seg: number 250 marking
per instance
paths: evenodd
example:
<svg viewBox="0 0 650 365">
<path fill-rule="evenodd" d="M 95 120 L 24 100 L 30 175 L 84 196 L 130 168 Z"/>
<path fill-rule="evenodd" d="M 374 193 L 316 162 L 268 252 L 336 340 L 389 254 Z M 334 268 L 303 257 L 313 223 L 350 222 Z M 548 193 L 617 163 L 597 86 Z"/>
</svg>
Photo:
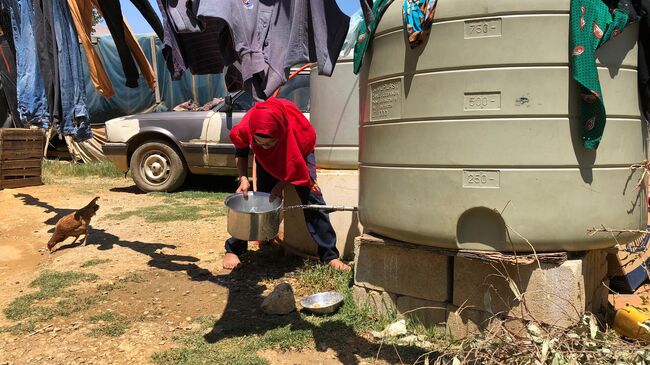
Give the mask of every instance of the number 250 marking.
<svg viewBox="0 0 650 365">
<path fill-rule="evenodd" d="M 488 180 L 488 178 L 486 174 L 468 174 L 468 183 L 471 184 L 487 184 Z"/>
</svg>

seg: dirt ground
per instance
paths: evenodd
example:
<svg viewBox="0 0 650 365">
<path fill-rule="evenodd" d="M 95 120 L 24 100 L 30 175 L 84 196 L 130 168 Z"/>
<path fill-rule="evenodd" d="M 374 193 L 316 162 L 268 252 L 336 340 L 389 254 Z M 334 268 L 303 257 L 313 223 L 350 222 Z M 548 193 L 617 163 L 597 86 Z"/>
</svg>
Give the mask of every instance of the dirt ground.
<svg viewBox="0 0 650 365">
<path fill-rule="evenodd" d="M 295 266 L 264 266 L 265 262 L 274 260 L 275 251 L 254 256 L 245 268 L 232 273 L 221 269 L 223 242 L 227 238 L 226 217 L 207 217 L 194 221 L 149 223 L 139 217 L 118 220 L 107 217 L 125 210 L 162 204 L 164 197 L 140 193 L 130 179 L 70 178 L 55 183 L 36 187 L 0 190 L 0 309 L 6 308 L 16 297 L 37 291 L 28 285 L 46 270 L 62 272 L 71 271 L 96 274 L 100 278 L 93 282 L 78 284 L 73 288 L 82 295 L 101 295 L 101 300 L 87 309 L 39 323 L 34 331 L 22 334 L 0 333 L 0 364 L 152 364 L 151 355 L 180 345 L 174 338 L 200 326 L 193 320 L 212 315 L 219 321 L 209 332 L 219 338 L 220 328 L 246 322 L 242 334 L 260 334 L 269 329 L 259 306 L 264 295 L 280 280 L 291 280 L 291 273 Z M 351 336 L 341 343 L 324 338 L 315 340 L 316 346 L 300 351 L 283 351 L 266 350 L 259 354 L 273 364 L 331 364 L 392 363 L 397 360 L 386 359 L 374 361 L 377 345 L 360 336 Z M 46 244 L 56 222 L 64 215 L 87 204 L 95 195 L 100 197 L 98 214 L 93 219 L 91 232 L 86 246 L 70 245 L 70 238 L 52 254 L 47 253 Z M 89 335 L 97 323 L 90 320 L 91 316 L 109 311 L 132 320 L 125 333 L 117 337 Z M 17 325 L 0 312 L 0 327 Z M 81 267 L 86 261 L 109 260 L 97 265 Z M 115 289 L 103 291 L 96 289 L 101 284 Z M 139 280 L 129 280 L 135 274 Z"/>
</svg>

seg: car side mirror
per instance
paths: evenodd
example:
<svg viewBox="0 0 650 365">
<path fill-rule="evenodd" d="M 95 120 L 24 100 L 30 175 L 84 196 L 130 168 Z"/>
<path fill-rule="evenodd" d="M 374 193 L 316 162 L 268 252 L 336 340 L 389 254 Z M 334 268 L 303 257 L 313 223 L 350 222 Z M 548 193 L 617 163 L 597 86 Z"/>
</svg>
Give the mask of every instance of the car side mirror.
<svg viewBox="0 0 650 365">
<path fill-rule="evenodd" d="M 220 112 L 229 113 L 231 113 L 233 109 L 233 100 L 231 95 L 226 95 L 224 99 L 224 105 L 221 107 Z"/>
</svg>

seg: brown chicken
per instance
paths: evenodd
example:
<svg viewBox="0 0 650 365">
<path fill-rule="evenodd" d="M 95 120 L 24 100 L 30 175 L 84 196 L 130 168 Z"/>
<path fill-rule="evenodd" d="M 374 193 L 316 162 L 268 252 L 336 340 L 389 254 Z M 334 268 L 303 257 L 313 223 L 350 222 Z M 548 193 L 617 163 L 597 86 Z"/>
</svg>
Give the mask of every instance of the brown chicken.
<svg viewBox="0 0 650 365">
<path fill-rule="evenodd" d="M 75 239 L 72 243 L 76 242 L 80 235 L 85 235 L 81 244 L 85 246 L 88 233 L 89 224 L 91 219 L 96 213 L 100 206 L 96 202 L 100 197 L 95 197 L 88 205 L 63 217 L 56 223 L 55 230 L 47 245 L 49 251 L 52 252 L 55 245 L 63 241 L 69 237 L 75 237 Z"/>
</svg>

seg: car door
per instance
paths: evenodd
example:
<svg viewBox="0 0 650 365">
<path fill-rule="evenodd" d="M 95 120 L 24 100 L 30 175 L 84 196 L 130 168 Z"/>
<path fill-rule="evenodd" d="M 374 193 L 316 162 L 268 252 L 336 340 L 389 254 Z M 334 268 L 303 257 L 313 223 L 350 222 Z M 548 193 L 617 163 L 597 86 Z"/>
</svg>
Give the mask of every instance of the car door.
<svg viewBox="0 0 650 365">
<path fill-rule="evenodd" d="M 242 91 L 234 95 L 230 107 L 226 106 L 211 116 L 208 123 L 206 136 L 207 164 L 214 174 L 237 174 L 234 155 L 235 149 L 230 140 L 229 135 L 231 129 L 238 124 L 245 114 L 253 105 L 254 101 L 250 94 Z M 224 111 L 228 109 L 232 110 Z"/>
</svg>

